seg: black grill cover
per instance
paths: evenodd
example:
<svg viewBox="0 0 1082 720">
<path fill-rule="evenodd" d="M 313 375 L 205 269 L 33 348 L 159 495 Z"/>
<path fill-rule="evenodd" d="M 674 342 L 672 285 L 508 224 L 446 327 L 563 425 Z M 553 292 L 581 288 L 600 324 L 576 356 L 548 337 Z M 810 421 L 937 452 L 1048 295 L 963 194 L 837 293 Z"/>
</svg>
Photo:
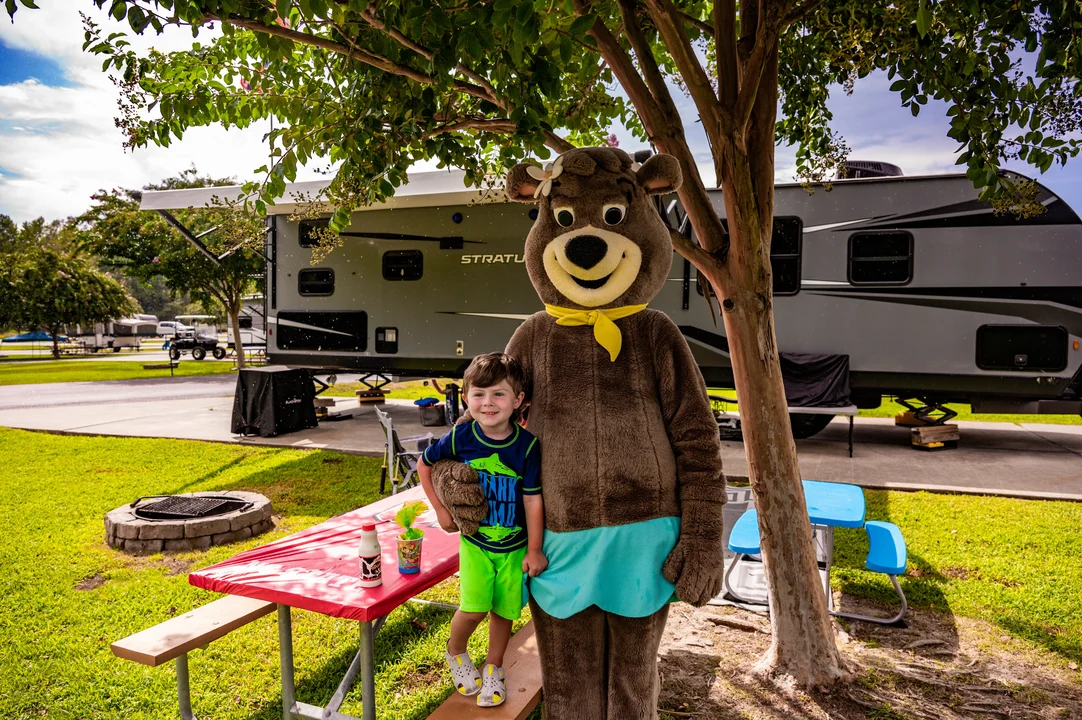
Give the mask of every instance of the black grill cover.
<svg viewBox="0 0 1082 720">
<path fill-rule="evenodd" d="M 850 405 L 849 364 L 848 355 L 840 355 L 805 353 L 791 353 L 781 352 L 780 362 L 787 404 L 791 407 L 842 407 Z"/>
<path fill-rule="evenodd" d="M 271 437 L 318 426 L 313 402 L 315 395 L 313 383 L 307 371 L 279 366 L 268 366 L 241 370 L 238 375 L 232 418 L 232 433 L 243 435 L 257 434 L 263 437 Z"/>
</svg>

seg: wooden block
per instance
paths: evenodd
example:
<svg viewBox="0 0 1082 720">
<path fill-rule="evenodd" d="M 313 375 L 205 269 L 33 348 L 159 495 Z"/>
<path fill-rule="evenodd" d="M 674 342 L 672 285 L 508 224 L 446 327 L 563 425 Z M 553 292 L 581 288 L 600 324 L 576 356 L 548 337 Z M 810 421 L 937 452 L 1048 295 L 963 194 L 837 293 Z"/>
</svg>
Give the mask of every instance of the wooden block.
<svg viewBox="0 0 1082 720">
<path fill-rule="evenodd" d="M 484 708 L 477 706 L 475 697 L 467 697 L 455 692 L 430 716 L 428 720 L 524 720 L 540 701 L 541 687 L 541 670 L 534 627 L 532 620 L 512 637 L 505 655 L 505 672 L 508 697 L 502 705 L 494 708 Z"/>
<path fill-rule="evenodd" d="M 157 666 L 224 636 L 233 630 L 249 623 L 275 610 L 275 603 L 230 595 L 113 643 L 110 647 L 115 656 L 151 666 Z"/>
<path fill-rule="evenodd" d="M 335 404 L 335 398 L 329 397 L 315 397 L 313 401 L 314 402 L 314 406 L 318 408 L 323 407 L 333 407 Z"/>
<path fill-rule="evenodd" d="M 924 443 L 935 442 L 956 441 L 960 439 L 960 433 L 957 425 L 949 424 L 945 425 L 934 425 L 917 427 L 911 428 L 911 438 L 914 443 Z"/>
</svg>

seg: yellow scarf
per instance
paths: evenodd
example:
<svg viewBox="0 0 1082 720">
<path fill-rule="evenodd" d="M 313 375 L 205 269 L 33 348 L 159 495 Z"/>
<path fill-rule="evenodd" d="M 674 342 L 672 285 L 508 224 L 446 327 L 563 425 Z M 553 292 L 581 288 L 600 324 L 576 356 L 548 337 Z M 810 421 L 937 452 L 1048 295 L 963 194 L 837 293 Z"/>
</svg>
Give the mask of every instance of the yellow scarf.
<svg viewBox="0 0 1082 720">
<path fill-rule="evenodd" d="M 545 304 L 546 312 L 557 319 L 556 324 L 564 326 L 577 326 L 586 325 L 593 326 L 595 340 L 609 352 L 611 361 L 616 361 L 622 346 L 622 336 L 619 329 L 613 321 L 635 314 L 646 308 L 648 304 L 640 304 L 600 310 L 582 310 L 566 308 Z"/>
</svg>

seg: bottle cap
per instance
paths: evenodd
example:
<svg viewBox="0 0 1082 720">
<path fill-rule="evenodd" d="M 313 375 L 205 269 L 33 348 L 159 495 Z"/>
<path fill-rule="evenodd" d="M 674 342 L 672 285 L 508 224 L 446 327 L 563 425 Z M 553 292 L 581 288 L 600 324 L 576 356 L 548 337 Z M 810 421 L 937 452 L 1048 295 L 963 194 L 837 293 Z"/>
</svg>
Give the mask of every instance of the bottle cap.
<svg viewBox="0 0 1082 720">
<path fill-rule="evenodd" d="M 376 527 L 375 522 L 371 520 L 363 521 L 362 527 L 362 531 L 375 531 Z"/>
</svg>

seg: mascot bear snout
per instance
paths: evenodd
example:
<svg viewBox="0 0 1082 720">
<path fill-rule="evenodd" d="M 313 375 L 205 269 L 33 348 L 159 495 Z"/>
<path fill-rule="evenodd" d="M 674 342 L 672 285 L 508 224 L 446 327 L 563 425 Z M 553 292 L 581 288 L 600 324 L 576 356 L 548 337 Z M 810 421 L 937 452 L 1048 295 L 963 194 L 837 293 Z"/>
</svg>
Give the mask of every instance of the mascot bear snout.
<svg viewBox="0 0 1082 720">
<path fill-rule="evenodd" d="M 555 289 L 574 304 L 592 308 L 610 303 L 628 291 L 638 278 L 642 263 L 642 250 L 633 240 L 621 234 L 588 225 L 584 228 L 557 236 L 545 246 L 542 252 L 544 272 Z"/>
</svg>

